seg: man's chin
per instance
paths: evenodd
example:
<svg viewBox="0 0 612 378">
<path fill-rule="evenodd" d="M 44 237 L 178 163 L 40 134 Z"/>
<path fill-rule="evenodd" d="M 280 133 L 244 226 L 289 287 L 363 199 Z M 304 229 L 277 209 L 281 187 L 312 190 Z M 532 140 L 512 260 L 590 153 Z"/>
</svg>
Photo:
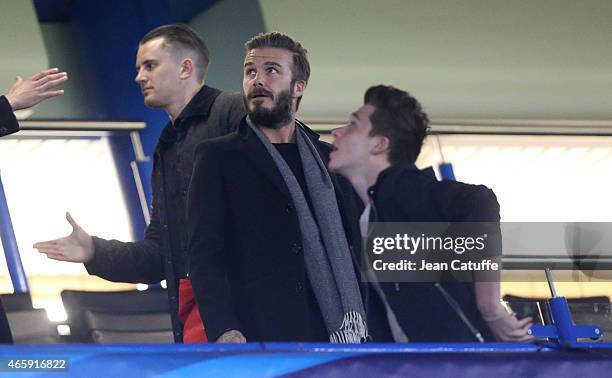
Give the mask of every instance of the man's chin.
<svg viewBox="0 0 612 378">
<path fill-rule="evenodd" d="M 341 161 L 341 158 L 337 156 L 334 156 L 335 151 L 330 152 L 330 159 L 328 163 L 328 170 L 331 172 L 347 177 L 347 165 Z"/>
<path fill-rule="evenodd" d="M 268 106 L 264 105 L 265 101 L 265 99 L 254 99 L 249 102 L 249 110 L 253 112 L 254 111 L 258 111 L 262 110 L 265 111 L 269 111 L 273 108 L 274 104 L 268 104 Z"/>
<path fill-rule="evenodd" d="M 334 173 L 339 173 L 339 167 L 338 167 L 333 159 L 331 159 L 328 163 L 328 170 Z"/>
<path fill-rule="evenodd" d="M 155 109 L 162 108 L 163 106 L 163 105 L 151 98 L 144 98 L 144 103 L 147 107 Z"/>
</svg>

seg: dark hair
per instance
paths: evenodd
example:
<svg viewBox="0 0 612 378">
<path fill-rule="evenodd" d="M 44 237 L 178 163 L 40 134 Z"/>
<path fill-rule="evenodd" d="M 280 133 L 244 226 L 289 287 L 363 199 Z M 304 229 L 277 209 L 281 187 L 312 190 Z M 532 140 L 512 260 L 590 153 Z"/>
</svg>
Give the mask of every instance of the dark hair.
<svg viewBox="0 0 612 378">
<path fill-rule="evenodd" d="M 203 82 L 210 62 L 209 53 L 207 46 L 201 37 L 192 29 L 188 26 L 183 24 L 166 24 L 158 27 L 150 31 L 140 41 L 139 46 L 151 40 L 158 38 L 164 38 L 164 45 L 169 47 L 189 50 L 195 53 L 196 57 L 195 65 L 198 69 L 196 70 L 197 74 L 197 79 L 201 82 Z"/>
<path fill-rule="evenodd" d="M 267 33 L 261 33 L 255 36 L 245 43 L 245 49 L 247 53 L 251 50 L 259 48 L 266 48 L 266 47 L 283 49 L 293 53 L 293 63 L 291 68 L 292 76 L 292 86 L 297 80 L 302 80 L 308 82 L 310 74 L 310 67 L 307 55 L 307 51 L 301 44 L 285 34 L 278 32 L 271 32 Z M 297 101 L 296 107 L 299 108 L 299 104 L 301 100 L 301 95 Z"/>
<path fill-rule="evenodd" d="M 407 92 L 403 91 L 391 86 L 378 85 L 369 88 L 364 95 L 364 103 L 374 106 L 375 110 L 370 118 L 372 125 L 371 136 L 380 135 L 385 136 L 390 140 L 389 162 L 393 165 L 403 164 L 408 161 L 414 163 L 419 155 L 425 137 L 427 133 L 429 120 L 427 114 L 423 111 L 419 102 Z"/>
</svg>

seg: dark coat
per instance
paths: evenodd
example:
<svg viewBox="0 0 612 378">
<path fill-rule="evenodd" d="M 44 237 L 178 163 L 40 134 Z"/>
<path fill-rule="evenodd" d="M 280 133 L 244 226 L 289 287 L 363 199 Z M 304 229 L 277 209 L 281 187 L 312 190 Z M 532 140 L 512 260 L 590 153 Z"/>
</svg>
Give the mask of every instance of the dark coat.
<svg viewBox="0 0 612 378">
<path fill-rule="evenodd" d="M 412 163 L 403 167 L 393 166 L 380 173 L 376 183 L 368 192 L 375 206 L 376 220 L 371 217 L 370 221 L 385 222 L 499 222 L 499 206 L 495 194 L 484 185 L 473 185 L 452 181 L 437 181 L 432 171 L 420 171 Z M 429 283 L 381 283 L 381 287 L 403 330 L 411 341 L 435 342 L 450 341 L 477 341 L 472 333 L 446 301 L 438 289 Z M 450 284 L 441 284 L 457 302 L 472 324 L 477 328 L 486 340 L 494 341 L 493 337 L 477 308 L 472 283 L 464 283 Z M 390 341 L 391 337 L 387 330 L 377 329 L 384 314 L 377 293 L 370 292 L 368 306 L 374 341 Z"/>
<path fill-rule="evenodd" d="M 196 150 L 194 172 L 188 198 L 189 258 L 190 276 L 209 340 L 215 340 L 226 331 L 232 329 L 241 331 L 249 341 L 329 341 L 314 337 L 318 314 L 310 308 L 302 240 L 297 213 L 288 189 L 278 169 L 262 143 L 243 120 L 237 133 L 204 142 Z M 359 248 L 360 239 L 354 204 L 354 192 L 347 181 L 331 174 L 349 246 Z M 327 164 L 330 148 L 329 144 L 319 141 L 317 133 L 307 130 L 323 161 Z"/>
<path fill-rule="evenodd" d="M 19 130 L 19 126 L 15 116 L 11 107 L 8 101 L 5 96 L 0 96 L 0 137 L 13 133 Z"/>
<path fill-rule="evenodd" d="M 187 191 L 193 168 L 193 154 L 197 145 L 204 140 L 220 136 L 235 131 L 240 120 L 244 115 L 244 108 L 241 94 L 224 92 L 206 86 L 193 97 L 172 126 L 170 122 L 163 130 L 154 154 L 154 163 L 152 177 L 152 211 L 151 220 L 146 230 L 144 240 L 126 243 L 115 240 L 107 240 L 93 237 L 95 251 L 93 260 L 86 265 L 88 272 L 108 280 L 119 282 L 146 283 L 157 283 L 165 279 L 167 283 L 169 300 L 175 338 L 177 342 L 182 340 L 182 326 L 177 318 L 178 310 L 178 280 L 186 276 L 186 258 L 187 248 L 185 204 Z"/>
</svg>

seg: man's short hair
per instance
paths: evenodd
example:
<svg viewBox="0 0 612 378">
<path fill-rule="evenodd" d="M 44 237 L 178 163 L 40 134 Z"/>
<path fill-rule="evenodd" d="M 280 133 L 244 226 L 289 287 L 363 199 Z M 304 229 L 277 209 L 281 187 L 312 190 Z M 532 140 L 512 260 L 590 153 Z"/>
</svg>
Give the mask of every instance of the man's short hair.
<svg viewBox="0 0 612 378">
<path fill-rule="evenodd" d="M 415 162 L 421 150 L 422 145 L 429 128 L 429 120 L 427 114 L 423 111 L 419 102 L 407 92 L 403 91 L 391 86 L 380 85 L 369 88 L 364 95 L 364 103 L 375 107 L 375 111 L 370 117 L 372 125 L 370 136 L 381 135 L 387 137 L 390 142 L 390 150 L 388 156 L 389 162 L 393 165 L 400 165 L 407 162 Z"/>
<path fill-rule="evenodd" d="M 307 50 L 299 43 L 284 33 L 276 32 L 270 32 L 268 33 L 261 33 L 255 36 L 245 43 L 245 48 L 247 55 L 250 50 L 261 48 L 277 48 L 287 50 L 293 54 L 293 63 L 291 68 L 292 76 L 292 86 L 297 80 L 302 80 L 308 82 L 310 74 L 310 67 L 307 55 Z M 301 100 L 301 95 L 297 101 L 296 107 L 298 107 Z"/>
<path fill-rule="evenodd" d="M 183 24 L 168 24 L 157 27 L 146 34 L 140 41 L 139 46 L 151 40 L 158 38 L 164 38 L 163 46 L 170 47 L 176 49 L 183 49 L 191 51 L 195 54 L 196 75 L 199 82 L 203 82 L 210 62 L 209 53 L 208 49 L 203 39 L 192 29 L 188 26 Z"/>
</svg>

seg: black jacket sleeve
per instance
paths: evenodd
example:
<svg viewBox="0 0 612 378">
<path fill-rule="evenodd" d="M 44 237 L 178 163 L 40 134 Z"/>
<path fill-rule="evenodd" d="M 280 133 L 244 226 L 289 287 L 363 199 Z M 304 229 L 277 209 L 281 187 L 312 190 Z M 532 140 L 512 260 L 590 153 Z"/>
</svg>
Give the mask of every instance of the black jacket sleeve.
<svg viewBox="0 0 612 378">
<path fill-rule="evenodd" d="M 475 237 L 486 235 L 485 249 L 481 252 L 483 256 L 490 257 L 501 256 L 502 252 L 502 238 L 499 221 L 500 221 L 500 207 L 496 196 L 492 190 L 483 185 L 474 185 L 455 182 L 448 184 L 447 188 L 442 188 L 446 194 L 437 196 L 439 200 L 438 206 L 443 207 L 443 211 L 449 212 L 449 220 L 456 226 L 462 227 L 462 221 L 469 228 L 462 228 Z"/>
<path fill-rule="evenodd" d="M 463 202 L 464 206 L 461 214 L 466 221 L 474 223 L 479 228 L 478 233 L 482 235 L 487 235 L 487 240 L 485 249 L 482 256 L 491 257 L 498 257 L 502 256 L 502 236 L 500 224 L 500 206 L 496 196 L 492 190 L 483 185 L 473 186 Z"/>
<path fill-rule="evenodd" d="M 144 283 L 156 283 L 166 278 L 164 270 L 163 252 L 160 245 L 160 222 L 157 208 L 153 208 L 150 223 L 146 230 L 144 240 L 135 242 L 124 242 L 93 237 L 94 251 L 94 256 L 91 262 L 84 264 L 89 274 L 96 275 L 107 280 L 117 282 Z"/>
<path fill-rule="evenodd" d="M 196 298 L 209 340 L 214 341 L 222 334 L 230 329 L 241 330 L 231 292 L 228 274 L 230 269 L 227 263 L 226 222 L 228 218 L 228 208 L 226 190 L 224 190 L 223 177 L 221 168 L 223 159 L 210 142 L 204 142 L 198 146 L 195 154 L 194 169 L 189 190 L 187 204 L 187 212 L 189 264 L 189 277 L 192 282 Z"/>
<path fill-rule="evenodd" d="M 5 96 L 0 96 L 0 137 L 11 134 L 19 130 L 19 126 L 17 120 L 9 103 Z"/>
<path fill-rule="evenodd" d="M 492 190 L 483 185 L 478 185 L 476 186 L 471 186 L 471 188 L 465 196 L 462 202 L 463 206 L 460 208 L 461 212 L 460 216 L 467 221 L 474 222 L 500 222 L 500 207 L 496 196 Z"/>
</svg>

